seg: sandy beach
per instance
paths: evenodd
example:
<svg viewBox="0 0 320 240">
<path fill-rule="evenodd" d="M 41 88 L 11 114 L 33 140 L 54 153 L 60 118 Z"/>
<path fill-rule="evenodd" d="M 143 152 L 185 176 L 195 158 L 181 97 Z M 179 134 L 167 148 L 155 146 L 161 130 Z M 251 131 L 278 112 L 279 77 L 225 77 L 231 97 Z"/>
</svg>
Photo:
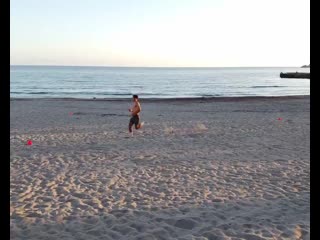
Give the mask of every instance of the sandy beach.
<svg viewBox="0 0 320 240">
<path fill-rule="evenodd" d="M 75 239 L 79 240 L 118 239 L 132 239 L 151 240 L 156 239 L 203 240 L 224 239 L 228 240 L 291 239 L 310 239 L 310 96 L 293 96 L 289 97 L 263 97 L 163 100 L 141 99 L 142 111 L 141 118 L 145 123 L 144 128 L 130 136 L 128 130 L 130 100 L 32 99 L 11 99 L 10 214 L 11 239 Z M 25 145 L 28 140 L 32 140 L 32 146 Z"/>
</svg>

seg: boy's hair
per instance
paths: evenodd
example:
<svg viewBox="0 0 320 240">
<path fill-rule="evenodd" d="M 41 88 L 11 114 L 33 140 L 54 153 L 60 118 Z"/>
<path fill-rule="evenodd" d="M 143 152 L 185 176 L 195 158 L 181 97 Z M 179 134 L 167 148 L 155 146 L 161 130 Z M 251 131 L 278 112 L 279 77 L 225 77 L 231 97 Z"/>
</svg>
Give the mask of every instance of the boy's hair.
<svg viewBox="0 0 320 240">
<path fill-rule="evenodd" d="M 134 99 L 138 99 L 138 95 L 133 95 L 133 97 Z"/>
</svg>

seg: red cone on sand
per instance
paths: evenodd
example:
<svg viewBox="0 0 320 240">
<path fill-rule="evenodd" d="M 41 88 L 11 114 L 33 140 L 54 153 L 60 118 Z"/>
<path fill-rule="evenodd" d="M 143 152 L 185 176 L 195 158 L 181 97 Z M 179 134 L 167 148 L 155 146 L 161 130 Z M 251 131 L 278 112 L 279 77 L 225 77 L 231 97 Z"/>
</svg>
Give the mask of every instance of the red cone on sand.
<svg viewBox="0 0 320 240">
<path fill-rule="evenodd" d="M 32 140 L 28 140 L 27 143 L 27 145 L 31 146 L 32 144 Z"/>
</svg>

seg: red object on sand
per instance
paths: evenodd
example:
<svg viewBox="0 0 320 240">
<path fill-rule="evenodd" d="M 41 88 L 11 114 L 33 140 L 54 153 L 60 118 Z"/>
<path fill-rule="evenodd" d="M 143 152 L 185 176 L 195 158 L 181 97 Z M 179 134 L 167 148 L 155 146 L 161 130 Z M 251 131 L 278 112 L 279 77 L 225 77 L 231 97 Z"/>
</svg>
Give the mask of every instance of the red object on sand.
<svg viewBox="0 0 320 240">
<path fill-rule="evenodd" d="M 30 140 L 28 140 L 27 143 L 27 145 L 31 146 L 32 145 L 32 141 Z"/>
</svg>

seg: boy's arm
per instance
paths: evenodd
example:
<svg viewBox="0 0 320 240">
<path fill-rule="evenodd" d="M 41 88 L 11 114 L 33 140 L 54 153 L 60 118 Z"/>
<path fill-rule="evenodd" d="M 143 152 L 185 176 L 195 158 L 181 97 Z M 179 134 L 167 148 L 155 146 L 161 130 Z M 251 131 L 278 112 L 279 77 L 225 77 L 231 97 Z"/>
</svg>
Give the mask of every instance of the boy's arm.
<svg viewBox="0 0 320 240">
<path fill-rule="evenodd" d="M 133 111 L 135 107 L 135 104 L 133 107 L 128 109 L 130 111 L 128 112 L 133 112 Z"/>
</svg>

